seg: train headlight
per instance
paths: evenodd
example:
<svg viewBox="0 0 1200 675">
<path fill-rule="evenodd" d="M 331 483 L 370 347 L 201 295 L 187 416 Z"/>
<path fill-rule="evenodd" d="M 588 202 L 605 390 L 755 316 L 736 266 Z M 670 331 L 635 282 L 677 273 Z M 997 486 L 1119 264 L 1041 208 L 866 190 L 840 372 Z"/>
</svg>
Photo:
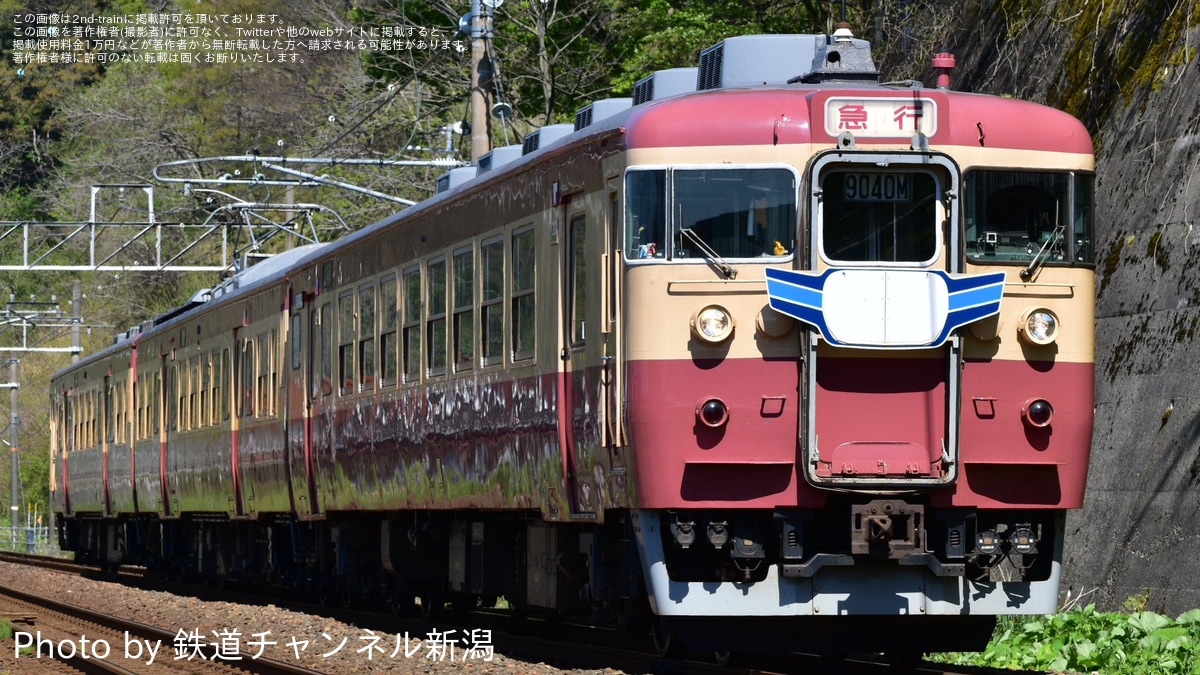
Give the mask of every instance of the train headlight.
<svg viewBox="0 0 1200 675">
<path fill-rule="evenodd" d="M 702 308 L 691 317 L 691 332 L 699 339 L 704 342 L 715 345 L 727 340 L 732 333 L 734 326 L 733 318 L 726 309 L 718 305 L 709 305 Z"/>
<path fill-rule="evenodd" d="M 1053 343 L 1059 335 L 1059 319 L 1054 312 L 1045 308 L 1034 308 L 1025 311 L 1018 325 L 1018 330 L 1021 336 L 1032 344 L 1041 346 Z"/>
</svg>

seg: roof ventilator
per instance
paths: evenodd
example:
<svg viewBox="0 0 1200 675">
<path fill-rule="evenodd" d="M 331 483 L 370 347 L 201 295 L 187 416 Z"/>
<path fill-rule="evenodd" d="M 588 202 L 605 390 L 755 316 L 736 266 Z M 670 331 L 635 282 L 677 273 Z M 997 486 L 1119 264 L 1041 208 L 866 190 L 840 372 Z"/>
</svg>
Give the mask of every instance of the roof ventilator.
<svg viewBox="0 0 1200 675">
<path fill-rule="evenodd" d="M 577 131 L 618 113 L 631 107 L 633 98 L 615 98 L 596 101 L 586 106 L 578 111 L 575 118 L 574 129 Z"/>
<path fill-rule="evenodd" d="M 657 71 L 643 78 L 636 83 L 634 89 L 633 102 L 634 106 L 647 102 L 666 98 L 680 94 L 696 91 L 699 68 L 676 68 Z"/>
<path fill-rule="evenodd" d="M 573 124 L 558 124 L 539 128 L 525 136 L 522 144 L 523 150 L 523 154 L 529 154 L 538 150 L 543 146 L 549 145 L 555 141 L 568 135 L 575 131 Z"/>
<path fill-rule="evenodd" d="M 788 34 L 784 35 L 755 35 L 731 37 L 702 51 L 697 75 L 696 88 L 700 90 L 786 84 L 797 72 L 799 64 L 809 64 L 813 62 L 820 44 L 826 36 L 805 34 Z"/>
<path fill-rule="evenodd" d="M 510 145 L 493 149 L 492 151 L 481 156 L 478 161 L 478 174 L 482 175 L 488 172 L 510 163 L 521 157 L 523 149 L 522 145 Z"/>
<path fill-rule="evenodd" d="M 437 180 L 437 193 L 441 193 L 463 184 L 469 181 L 477 175 L 478 171 L 478 167 L 474 166 L 464 166 L 452 169 L 440 175 Z"/>
</svg>

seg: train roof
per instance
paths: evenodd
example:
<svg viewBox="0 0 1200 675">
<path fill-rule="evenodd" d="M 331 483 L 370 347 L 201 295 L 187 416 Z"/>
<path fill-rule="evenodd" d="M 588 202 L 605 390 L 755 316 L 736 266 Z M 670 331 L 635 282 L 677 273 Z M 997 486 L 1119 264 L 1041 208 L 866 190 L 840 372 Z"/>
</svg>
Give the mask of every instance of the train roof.
<svg viewBox="0 0 1200 675">
<path fill-rule="evenodd" d="M 1043 105 L 1014 99 L 945 90 L 877 85 L 866 87 L 791 85 L 785 87 L 732 89 L 684 95 L 633 110 L 626 121 L 626 145 L 629 149 L 654 147 L 783 144 L 833 144 L 849 124 L 834 116 L 838 108 L 851 107 L 861 115 L 874 103 L 887 103 L 883 110 L 922 106 L 926 115 L 933 109 L 935 133 L 927 134 L 930 147 L 961 146 L 1093 154 L 1093 143 L 1085 127 L 1071 115 Z M 853 133 L 860 142 L 910 142 L 915 130 L 896 128 L 892 119 L 886 120 L 893 128 L 874 131 L 872 135 Z"/>
</svg>

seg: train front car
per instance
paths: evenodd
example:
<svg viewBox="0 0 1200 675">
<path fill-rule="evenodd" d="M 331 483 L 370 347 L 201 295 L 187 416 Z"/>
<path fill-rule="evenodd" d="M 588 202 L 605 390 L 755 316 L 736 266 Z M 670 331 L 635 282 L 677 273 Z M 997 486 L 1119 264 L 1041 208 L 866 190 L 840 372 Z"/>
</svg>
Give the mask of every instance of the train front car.
<svg viewBox="0 0 1200 675">
<path fill-rule="evenodd" d="M 653 609 L 661 626 L 706 649 L 916 652 L 983 648 L 998 614 L 1043 614 L 1056 610 L 1066 509 L 1081 507 L 1093 423 L 1093 355 L 1092 144 L 1082 124 L 1062 112 L 1024 102 L 934 89 L 877 86 L 866 42 L 812 36 L 770 36 L 727 39 L 713 75 L 699 70 L 717 89 L 645 104 L 627 120 L 623 287 L 626 430 L 637 472 L 633 522 Z M 817 68 L 798 85 L 729 87 L 730 82 L 761 82 L 771 77 L 733 71 L 741 63 L 778 67 L 777 53 L 747 58 L 760 46 L 810 54 Z"/>
</svg>

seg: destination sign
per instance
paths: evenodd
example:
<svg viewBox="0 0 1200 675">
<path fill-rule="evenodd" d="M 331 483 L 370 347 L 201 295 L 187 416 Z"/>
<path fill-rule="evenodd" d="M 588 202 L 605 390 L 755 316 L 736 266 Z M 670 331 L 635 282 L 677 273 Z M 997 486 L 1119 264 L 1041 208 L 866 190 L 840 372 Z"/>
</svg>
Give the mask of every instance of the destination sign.
<svg viewBox="0 0 1200 675">
<path fill-rule="evenodd" d="M 900 173 L 848 173 L 843 176 L 844 196 L 845 201 L 900 202 L 910 202 L 913 197 L 912 174 Z"/>
<path fill-rule="evenodd" d="M 844 132 L 849 132 L 857 137 L 910 137 L 919 132 L 928 137 L 933 137 L 937 130 L 937 113 L 936 104 L 932 99 L 907 97 L 876 98 L 872 97 L 831 97 L 825 103 L 825 132 L 831 136 L 837 136 Z"/>
</svg>

